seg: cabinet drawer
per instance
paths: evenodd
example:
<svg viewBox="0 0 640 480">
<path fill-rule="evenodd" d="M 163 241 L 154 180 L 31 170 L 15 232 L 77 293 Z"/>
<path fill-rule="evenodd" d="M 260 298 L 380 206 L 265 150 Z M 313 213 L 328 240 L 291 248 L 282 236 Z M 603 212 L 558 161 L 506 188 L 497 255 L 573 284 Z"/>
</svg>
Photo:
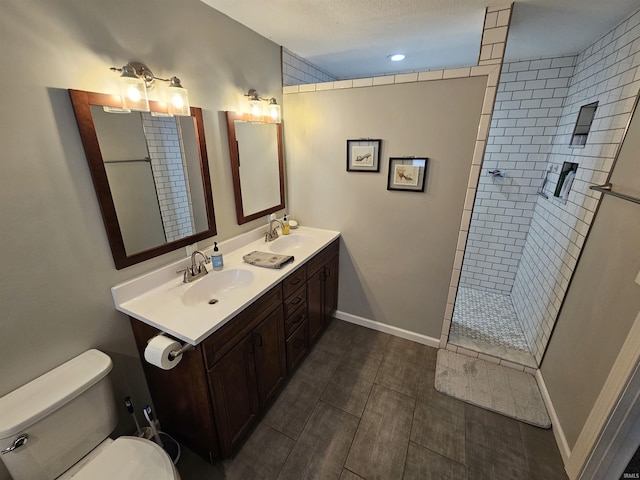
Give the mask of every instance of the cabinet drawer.
<svg viewBox="0 0 640 480">
<path fill-rule="evenodd" d="M 307 265 L 307 278 L 311 277 L 329 261 L 333 256 L 338 255 L 339 251 L 339 239 L 337 239 L 311 259 Z"/>
<path fill-rule="evenodd" d="M 302 306 L 306 304 L 306 284 L 304 284 L 288 298 L 286 298 L 284 305 L 284 313 L 285 319 L 288 319 L 295 310 Z"/>
<path fill-rule="evenodd" d="M 286 343 L 287 363 L 287 372 L 291 373 L 304 357 L 308 347 L 307 321 L 304 319 L 303 323 L 299 325 L 292 335 L 288 339 Z"/>
<path fill-rule="evenodd" d="M 202 343 L 207 368 L 210 368 L 248 334 L 277 307 L 282 305 L 282 286 L 279 284 L 256 301 L 221 328 L 215 332 Z"/>
<path fill-rule="evenodd" d="M 306 319 L 307 315 L 306 303 L 305 303 L 292 313 L 285 321 L 285 338 L 288 338 L 295 329 Z"/>
<path fill-rule="evenodd" d="M 283 290 L 284 298 L 286 299 L 294 293 L 299 288 L 305 284 L 306 280 L 306 266 L 303 266 L 297 269 L 293 274 L 286 278 L 283 282 Z"/>
</svg>

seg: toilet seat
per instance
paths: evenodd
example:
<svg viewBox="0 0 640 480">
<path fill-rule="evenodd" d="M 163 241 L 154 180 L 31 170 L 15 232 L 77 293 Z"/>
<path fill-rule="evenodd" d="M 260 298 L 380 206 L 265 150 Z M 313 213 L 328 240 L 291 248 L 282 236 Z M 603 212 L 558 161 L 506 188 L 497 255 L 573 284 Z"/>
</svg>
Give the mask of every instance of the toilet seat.
<svg viewBox="0 0 640 480">
<path fill-rule="evenodd" d="M 180 478 L 174 465 L 166 452 L 154 442 L 136 437 L 123 436 L 118 438 L 105 448 L 92 460 L 85 465 L 72 479 L 77 480 L 165 480 L 175 480 Z"/>
</svg>

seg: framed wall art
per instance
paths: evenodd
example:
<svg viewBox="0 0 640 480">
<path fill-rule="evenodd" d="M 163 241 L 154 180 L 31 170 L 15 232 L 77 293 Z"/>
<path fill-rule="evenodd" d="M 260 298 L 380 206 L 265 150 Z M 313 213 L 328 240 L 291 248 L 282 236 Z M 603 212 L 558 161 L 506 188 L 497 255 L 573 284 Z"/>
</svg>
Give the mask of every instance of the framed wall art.
<svg viewBox="0 0 640 480">
<path fill-rule="evenodd" d="M 356 140 L 347 140 L 347 171 L 380 172 L 380 165 L 379 160 L 381 141 L 380 139 L 358 139 Z"/>
<path fill-rule="evenodd" d="M 428 158 L 422 157 L 391 157 L 389 160 L 389 172 L 388 177 L 387 190 L 401 190 L 408 191 L 423 192 L 425 188 L 425 183 Z"/>
</svg>

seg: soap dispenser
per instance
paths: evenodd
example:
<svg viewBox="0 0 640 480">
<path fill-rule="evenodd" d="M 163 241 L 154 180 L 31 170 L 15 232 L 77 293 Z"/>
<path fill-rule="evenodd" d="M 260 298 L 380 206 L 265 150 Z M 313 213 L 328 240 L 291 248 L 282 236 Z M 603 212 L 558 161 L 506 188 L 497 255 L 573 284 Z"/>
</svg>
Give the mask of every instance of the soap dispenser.
<svg viewBox="0 0 640 480">
<path fill-rule="evenodd" d="M 223 258 L 222 254 L 219 250 L 217 244 L 217 242 L 214 242 L 214 248 L 213 252 L 211 256 L 212 267 L 214 271 L 219 271 L 223 269 Z"/>
<path fill-rule="evenodd" d="M 286 214 L 285 214 L 283 219 L 282 232 L 283 235 L 287 235 L 290 234 L 290 226 L 289 221 Z"/>
</svg>

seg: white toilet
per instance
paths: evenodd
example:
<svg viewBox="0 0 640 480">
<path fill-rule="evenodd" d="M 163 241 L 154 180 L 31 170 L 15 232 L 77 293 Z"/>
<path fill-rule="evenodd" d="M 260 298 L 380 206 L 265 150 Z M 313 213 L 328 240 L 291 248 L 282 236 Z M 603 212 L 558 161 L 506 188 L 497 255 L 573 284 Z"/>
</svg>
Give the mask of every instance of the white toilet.
<svg viewBox="0 0 640 480">
<path fill-rule="evenodd" d="M 76 480 L 123 480 L 127 479 L 180 480 L 179 475 L 167 453 L 152 441 L 135 437 L 120 437 L 114 441 L 109 438 L 117 423 L 116 407 L 110 381 L 107 376 L 112 367 L 111 358 L 97 350 L 89 350 L 10 393 L 0 399 L 0 449 L 3 453 L 0 457 L 15 480 L 47 480 L 72 478 Z M 28 437 L 25 443 L 15 440 L 25 433 Z"/>
</svg>

